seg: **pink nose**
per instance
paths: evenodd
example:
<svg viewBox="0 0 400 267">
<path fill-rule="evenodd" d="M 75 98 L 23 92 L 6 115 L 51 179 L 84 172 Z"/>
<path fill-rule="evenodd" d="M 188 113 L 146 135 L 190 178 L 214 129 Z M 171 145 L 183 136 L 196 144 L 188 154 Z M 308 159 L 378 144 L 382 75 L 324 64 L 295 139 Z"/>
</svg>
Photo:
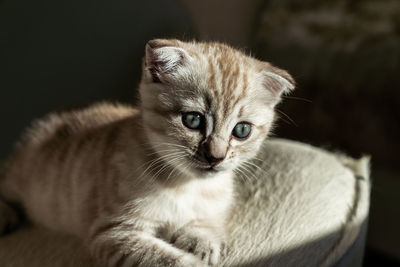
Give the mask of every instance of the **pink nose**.
<svg viewBox="0 0 400 267">
<path fill-rule="evenodd" d="M 225 159 L 228 145 L 226 141 L 221 138 L 217 137 L 213 137 L 208 140 L 204 145 L 204 157 L 207 161 L 209 163 L 212 165 L 216 165 L 218 164 Z"/>
<path fill-rule="evenodd" d="M 217 157 L 215 157 L 211 154 L 209 154 L 206 150 L 205 154 L 205 158 L 207 161 L 209 163 L 214 166 L 215 165 L 219 164 L 220 162 L 224 160 L 225 157 L 215 158 Z"/>
</svg>

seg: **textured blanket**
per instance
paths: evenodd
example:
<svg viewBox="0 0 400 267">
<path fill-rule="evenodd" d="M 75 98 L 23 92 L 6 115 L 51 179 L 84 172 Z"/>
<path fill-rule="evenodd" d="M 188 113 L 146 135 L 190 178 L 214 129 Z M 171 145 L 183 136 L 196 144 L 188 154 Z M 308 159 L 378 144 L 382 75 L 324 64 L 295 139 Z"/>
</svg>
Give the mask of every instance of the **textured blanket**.
<svg viewBox="0 0 400 267">
<path fill-rule="evenodd" d="M 228 243 L 228 253 L 219 266 L 308 266 L 329 266 L 340 258 L 351 245 L 359 233 L 360 227 L 368 215 L 369 199 L 369 159 L 365 157 L 358 160 L 335 154 L 307 145 L 286 140 L 272 139 L 266 142 L 255 163 L 254 169 L 245 176 L 237 176 L 237 199 L 229 225 L 232 234 Z M 0 266 L 24 267 L 87 266 L 93 265 L 84 248 L 77 239 L 34 226 L 27 226 L 7 236 L 0 238 Z"/>
</svg>

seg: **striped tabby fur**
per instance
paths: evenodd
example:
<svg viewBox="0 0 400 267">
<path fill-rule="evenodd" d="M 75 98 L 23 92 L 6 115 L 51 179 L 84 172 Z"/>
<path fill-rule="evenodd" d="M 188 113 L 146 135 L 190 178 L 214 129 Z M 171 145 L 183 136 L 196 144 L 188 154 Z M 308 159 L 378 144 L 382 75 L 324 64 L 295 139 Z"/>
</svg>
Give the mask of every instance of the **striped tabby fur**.
<svg viewBox="0 0 400 267">
<path fill-rule="evenodd" d="M 6 171 L 1 183 L 1 196 L 6 202 L 0 202 L 0 232 L 13 218 L 11 210 L 5 203 L 17 202 L 22 204 L 29 218 L 34 222 L 55 230 L 70 233 L 82 238 L 93 256 L 101 266 L 198 266 L 217 263 L 225 251 L 225 223 L 229 215 L 229 209 L 233 202 L 233 174 L 245 162 L 255 156 L 262 142 L 268 134 L 274 120 L 274 109 L 282 94 L 294 88 L 294 82 L 288 73 L 265 62 L 261 62 L 223 44 L 217 43 L 183 42 L 176 40 L 156 40 L 148 41 L 144 60 L 142 80 L 139 89 L 142 103 L 136 108 L 118 104 L 100 103 L 78 111 L 53 114 L 37 121 L 27 130 L 6 167 Z M 183 123 L 181 115 L 187 112 L 197 112 L 203 119 L 201 130 L 188 129 Z M 250 136 L 242 139 L 232 136 L 232 130 L 238 122 L 247 122 L 251 127 Z M 210 160 L 219 159 L 217 163 Z"/>
</svg>

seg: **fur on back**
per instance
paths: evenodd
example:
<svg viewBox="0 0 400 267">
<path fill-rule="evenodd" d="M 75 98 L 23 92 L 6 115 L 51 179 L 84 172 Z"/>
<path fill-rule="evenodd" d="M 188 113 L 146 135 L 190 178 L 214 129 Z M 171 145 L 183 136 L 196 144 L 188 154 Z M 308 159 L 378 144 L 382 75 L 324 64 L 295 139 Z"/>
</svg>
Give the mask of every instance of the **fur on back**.
<svg viewBox="0 0 400 267">
<path fill-rule="evenodd" d="M 141 102 L 137 108 L 118 104 L 100 103 L 81 110 L 51 114 L 35 122 L 25 133 L 7 167 L 6 174 L 0 185 L 1 194 L 6 200 L 22 203 L 31 221 L 56 230 L 81 236 L 92 254 L 102 265 L 115 266 L 197 266 L 201 264 L 216 264 L 224 253 L 226 233 L 225 226 L 233 200 L 233 174 L 247 172 L 253 163 L 249 161 L 255 156 L 271 128 L 274 120 L 274 108 L 281 96 L 294 88 L 294 81 L 288 73 L 269 64 L 255 59 L 226 45 L 218 43 L 204 43 L 157 39 L 148 42 L 144 59 L 142 80 L 139 86 Z M 196 119 L 198 124 L 190 124 Z"/>
<path fill-rule="evenodd" d="M 27 130 L 18 144 L 16 153 L 9 162 L 7 176 L 3 183 L 3 194 L 7 199 L 22 202 L 30 218 L 36 222 L 57 230 L 80 234 L 87 229 L 94 218 L 107 210 L 114 200 L 110 199 L 117 196 L 116 192 L 118 181 L 113 179 L 122 178 L 117 173 L 126 159 L 122 147 L 129 144 L 122 141 L 123 137 L 129 134 L 129 122 L 139 113 L 134 108 L 117 104 L 101 103 L 82 110 L 67 113 L 49 114 L 45 118 L 35 121 L 31 127 Z"/>
</svg>

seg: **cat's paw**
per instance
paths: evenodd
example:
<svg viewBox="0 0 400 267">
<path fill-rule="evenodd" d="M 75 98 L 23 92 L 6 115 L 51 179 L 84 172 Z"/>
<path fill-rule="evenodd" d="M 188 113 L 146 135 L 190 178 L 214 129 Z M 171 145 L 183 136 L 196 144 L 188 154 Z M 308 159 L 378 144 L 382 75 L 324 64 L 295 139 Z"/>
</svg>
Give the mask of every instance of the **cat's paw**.
<svg viewBox="0 0 400 267">
<path fill-rule="evenodd" d="M 172 264 L 172 266 L 177 267 L 204 267 L 206 266 L 204 262 L 200 261 L 198 258 L 191 254 L 187 254 L 179 259 L 179 261 Z"/>
<path fill-rule="evenodd" d="M 216 265 L 219 261 L 221 257 L 225 255 L 226 249 L 226 244 L 224 241 L 216 240 L 206 234 L 202 234 L 198 232 L 191 233 L 183 230 L 179 230 L 172 236 L 171 243 L 176 247 L 190 253 L 194 254 L 198 258 L 204 263 L 210 265 Z"/>
<path fill-rule="evenodd" d="M 20 219 L 17 212 L 11 207 L 5 203 L 0 200 L 0 236 L 5 234 L 13 230 L 18 226 Z"/>
</svg>

